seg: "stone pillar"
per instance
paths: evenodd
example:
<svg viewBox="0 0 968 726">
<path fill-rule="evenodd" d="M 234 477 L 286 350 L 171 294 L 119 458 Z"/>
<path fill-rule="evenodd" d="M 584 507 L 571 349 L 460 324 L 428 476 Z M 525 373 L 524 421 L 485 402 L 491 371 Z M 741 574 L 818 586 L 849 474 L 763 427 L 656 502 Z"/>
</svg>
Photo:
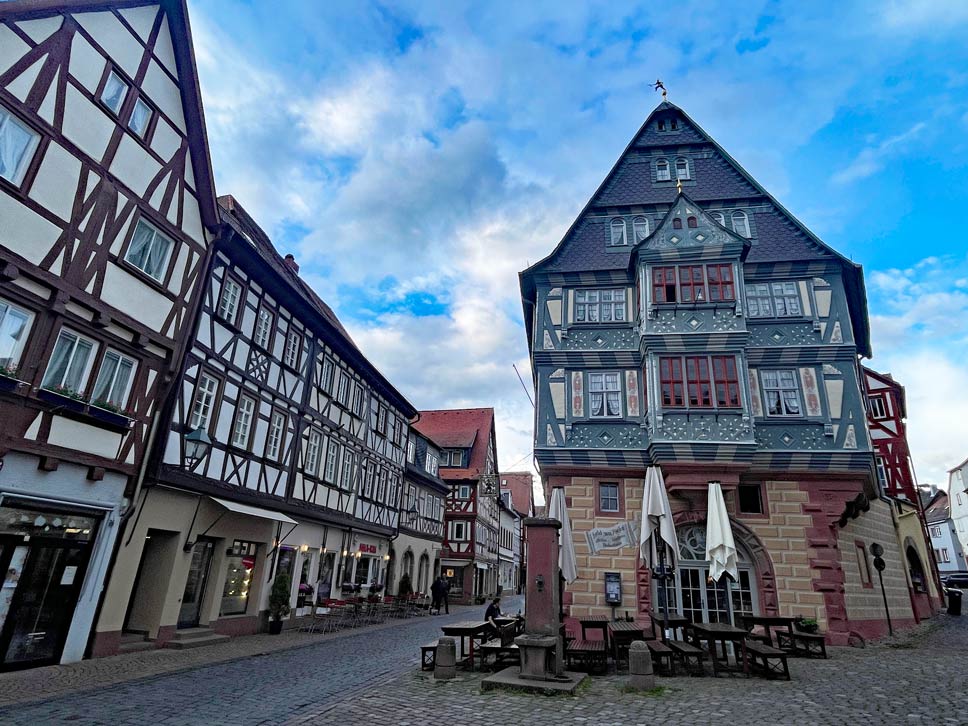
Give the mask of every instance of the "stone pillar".
<svg viewBox="0 0 968 726">
<path fill-rule="evenodd" d="M 558 556 L 560 521 L 548 518 L 528 518 L 523 521 L 527 530 L 528 568 L 526 588 L 525 633 L 516 638 L 521 660 L 520 676 L 525 679 L 540 680 L 550 680 L 563 673 L 563 650 L 560 635 L 560 600 Z"/>
<path fill-rule="evenodd" d="M 650 650 L 644 641 L 635 641 L 630 644 L 629 653 L 629 670 L 630 676 L 629 683 L 630 687 L 640 690 L 650 690 L 656 687 Z"/>
<path fill-rule="evenodd" d="M 440 637 L 436 650 L 435 657 L 434 680 L 444 680 L 456 678 L 456 646 L 454 637 Z"/>
</svg>

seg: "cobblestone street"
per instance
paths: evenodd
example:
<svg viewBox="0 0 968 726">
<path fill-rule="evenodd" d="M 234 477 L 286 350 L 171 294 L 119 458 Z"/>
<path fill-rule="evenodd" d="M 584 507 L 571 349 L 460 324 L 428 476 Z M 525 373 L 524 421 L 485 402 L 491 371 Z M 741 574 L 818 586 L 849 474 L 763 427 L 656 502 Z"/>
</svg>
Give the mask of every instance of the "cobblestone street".
<svg viewBox="0 0 968 726">
<path fill-rule="evenodd" d="M 834 648 L 828 661 L 791 660 L 792 683 L 755 679 L 659 678 L 660 693 L 645 695 L 622 692 L 625 676 L 597 677 L 575 697 L 554 699 L 509 693 L 479 693 L 480 674 L 462 674 L 455 682 L 439 683 L 417 670 L 417 646 L 437 636 L 442 622 L 464 620 L 479 610 L 475 608 L 440 617 L 413 620 L 366 632 L 347 633 L 305 646 L 138 679 L 0 709 L 0 723 L 18 725 L 68 722 L 74 724 L 376 724 L 579 724 L 714 723 L 753 724 L 968 723 L 968 703 L 963 686 L 965 653 L 968 648 L 968 619 L 941 616 L 896 639 L 863 649 Z M 22 673 L 0 677 L 0 692 L 9 697 Z M 109 659 L 115 669 L 124 665 L 124 658 Z M 519 605 L 512 598 L 505 609 L 514 613 Z"/>
</svg>

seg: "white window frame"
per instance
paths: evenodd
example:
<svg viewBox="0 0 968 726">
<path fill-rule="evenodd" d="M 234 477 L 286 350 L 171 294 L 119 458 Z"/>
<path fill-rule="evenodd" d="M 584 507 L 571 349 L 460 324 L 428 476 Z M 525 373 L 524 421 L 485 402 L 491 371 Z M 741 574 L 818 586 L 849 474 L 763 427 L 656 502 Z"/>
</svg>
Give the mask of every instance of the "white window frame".
<svg viewBox="0 0 968 726">
<path fill-rule="evenodd" d="M 262 305 L 257 313 L 253 337 L 254 343 L 265 350 L 269 350 L 274 322 L 274 316 L 272 312 Z"/>
<path fill-rule="evenodd" d="M 342 469 L 340 473 L 340 487 L 349 490 L 352 486 L 352 475 L 355 462 L 355 456 L 353 451 L 348 446 L 344 448 L 342 460 Z"/>
<path fill-rule="evenodd" d="M 342 447 L 339 441 L 334 438 L 329 438 L 325 460 L 324 472 L 323 479 L 332 484 L 336 484 L 338 479 L 341 449 Z"/>
<path fill-rule="evenodd" d="M 121 408 L 126 407 L 137 370 L 137 360 L 109 347 L 102 358 L 98 374 L 92 389 L 92 403 L 102 401 Z M 102 382 L 102 377 L 105 373 L 105 366 L 110 356 L 117 356 L 117 363 L 114 370 L 110 376 L 111 380 L 107 384 L 107 396 L 99 396 L 98 392 Z M 129 374 L 120 395 L 115 398 L 111 395 L 117 383 L 119 373 L 124 363 L 130 364 Z"/>
<path fill-rule="evenodd" d="M 878 480 L 882 488 L 886 489 L 889 485 L 889 480 L 888 478 L 886 464 L 883 458 L 879 456 L 875 456 L 875 463 Z"/>
<path fill-rule="evenodd" d="M 336 366 L 335 362 L 330 356 L 325 356 L 323 362 L 320 381 L 322 390 L 329 394 L 332 394 L 335 378 Z"/>
<path fill-rule="evenodd" d="M 30 127 L 14 115 L 6 108 L 0 105 L 0 141 L 2 141 L 8 125 L 14 127 L 28 136 L 27 141 L 17 153 L 13 169 L 0 172 L 0 177 L 18 187 L 22 184 L 28 168 L 33 159 L 40 142 L 40 135 Z"/>
<path fill-rule="evenodd" d="M 6 359 L 0 358 L 0 364 L 12 370 L 18 368 L 33 322 L 34 314 L 30 311 L 12 303 L 0 297 L 0 333 L 5 330 L 8 322 L 8 317 L 22 319 L 22 326 L 18 340 L 13 338 L 12 334 L 10 337 L 14 342 L 9 351 L 9 355 Z M 0 343 L 4 342 L 0 338 Z"/>
<path fill-rule="evenodd" d="M 763 390 L 764 411 L 767 417 L 776 418 L 789 418 L 804 417 L 802 398 L 796 369 L 759 369 L 759 375 Z M 779 393 L 778 399 L 782 412 L 778 413 L 771 412 L 770 393 Z M 786 394 L 792 393 L 796 403 L 797 410 L 793 412 L 787 412 L 791 400 Z M 783 380 L 783 374 L 788 375 L 792 385 L 787 385 Z M 777 383 L 772 384 L 771 379 L 775 374 Z"/>
<path fill-rule="evenodd" d="M 337 384 L 336 400 L 343 406 L 347 406 L 349 399 L 349 387 L 351 380 L 349 373 L 345 370 L 341 370 L 339 373 L 339 380 Z"/>
<path fill-rule="evenodd" d="M 283 448 L 287 421 L 288 417 L 284 412 L 274 409 L 271 414 L 269 427 L 266 442 L 266 457 L 275 461 L 279 460 Z"/>
<path fill-rule="evenodd" d="M 252 425 L 257 416 L 258 408 L 258 403 L 255 397 L 242 394 L 237 401 L 230 442 L 232 446 L 248 450 L 251 441 Z"/>
<path fill-rule="evenodd" d="M 656 160 L 656 181 L 660 182 L 665 181 L 671 181 L 671 173 L 669 161 L 665 158 Z"/>
<path fill-rule="evenodd" d="M 618 371 L 602 371 L 600 372 L 587 372 L 587 389 L 589 393 L 589 418 L 619 419 L 623 417 L 622 392 L 622 374 Z M 594 414 L 596 396 L 601 396 L 601 413 Z M 617 403 L 617 413 L 609 413 L 610 398 L 612 403 Z"/>
<path fill-rule="evenodd" d="M 678 157 L 675 162 L 676 178 L 679 180 L 691 180 L 689 160 L 683 157 Z M 681 172 L 681 167 L 684 167 L 684 171 Z"/>
<path fill-rule="evenodd" d="M 308 435 L 306 453 L 304 465 L 304 472 L 310 476 L 317 477 L 320 463 L 320 454 L 323 441 L 323 433 L 315 428 L 311 428 Z"/>
<path fill-rule="evenodd" d="M 364 417 L 366 408 L 366 394 L 365 389 L 361 383 L 357 381 L 354 387 L 353 396 L 352 410 L 355 415 L 361 418 Z"/>
<path fill-rule="evenodd" d="M 64 326 L 59 332 L 41 384 L 42 388 L 63 388 L 74 363 L 79 345 L 82 341 L 90 344 L 87 357 L 84 362 L 76 388 L 69 388 L 76 393 L 82 393 L 88 385 L 92 368 L 98 349 L 98 343 L 92 339 Z M 60 379 L 56 381 L 49 378 L 55 352 L 62 336 L 70 336 L 74 338 L 71 351 L 63 374 Z"/>
<path fill-rule="evenodd" d="M 225 274 L 220 289 L 219 300 L 217 310 L 217 315 L 234 326 L 238 317 L 239 309 L 243 291 L 243 286 L 230 275 Z"/>
<path fill-rule="evenodd" d="M 425 470 L 433 476 L 437 476 L 439 469 L 439 459 L 428 450 L 426 457 Z"/>
<path fill-rule="evenodd" d="M 211 421 L 212 415 L 218 395 L 220 382 L 218 378 L 202 372 L 197 380 L 189 416 L 189 429 L 194 430 L 198 429 L 207 430 Z"/>
<path fill-rule="evenodd" d="M 649 219 L 643 216 L 634 217 L 632 224 L 633 232 L 633 242 L 636 243 L 640 242 L 650 235 L 650 223 Z"/>
<path fill-rule="evenodd" d="M 731 225 L 734 232 L 738 235 L 747 239 L 751 237 L 751 230 L 747 213 L 741 210 L 734 210 L 730 216 Z"/>
<path fill-rule="evenodd" d="M 609 230 L 609 246 L 626 246 L 628 242 L 627 235 L 627 229 L 625 220 L 621 218 L 613 218 L 610 223 Z"/>
<path fill-rule="evenodd" d="M 287 334 L 284 352 L 284 364 L 293 369 L 297 369 L 300 361 L 302 344 L 302 337 L 297 330 L 290 329 Z"/>
<path fill-rule="evenodd" d="M 879 420 L 888 418 L 887 406 L 885 397 L 880 395 L 870 395 L 868 398 L 872 417 Z"/>
<path fill-rule="evenodd" d="M 142 217 L 138 219 L 136 226 L 124 258 L 126 263 L 134 267 L 158 282 L 163 282 L 175 243 L 171 238 L 161 232 L 157 228 Z M 143 225 L 152 232 L 152 236 L 147 245 L 147 250 L 140 264 L 133 257 L 133 244 L 139 228 Z M 148 264 L 152 256 L 152 251 L 160 240 L 166 244 L 161 260 L 156 271 L 149 271 Z"/>
<path fill-rule="evenodd" d="M 619 487 L 617 482 L 599 482 L 597 495 L 598 497 L 598 507 L 599 511 L 607 513 L 620 513 L 621 507 Z M 614 487 L 614 508 L 610 508 L 605 506 L 606 497 L 604 495 L 606 487 Z M 611 501 L 613 497 L 610 496 L 606 498 Z"/>
<path fill-rule="evenodd" d="M 581 288 L 575 290 L 574 305 L 574 323 L 579 324 L 619 323 L 624 324 L 628 322 L 628 316 L 626 292 L 625 288 Z"/>
<path fill-rule="evenodd" d="M 415 463 L 415 439 L 409 439 L 407 443 L 407 449 L 406 458 L 407 462 L 411 463 Z"/>
<path fill-rule="evenodd" d="M 154 112 L 151 106 L 139 97 L 136 100 L 128 122 L 128 128 L 137 136 L 142 139 L 145 139 L 151 124 L 152 116 Z M 136 119 L 139 113 L 144 108 L 143 125 L 140 129 L 136 124 Z"/>
<path fill-rule="evenodd" d="M 471 499 L 472 493 L 472 489 L 471 485 L 464 484 L 459 486 L 458 491 L 458 498 L 463 500 L 467 500 Z"/>
<path fill-rule="evenodd" d="M 797 281 L 786 281 L 746 283 L 746 298 L 749 317 L 754 318 L 794 318 L 803 317 L 803 307 Z"/>
<path fill-rule="evenodd" d="M 113 70 L 111 70 L 100 95 L 100 100 L 115 116 L 119 116 L 130 89 L 130 85 Z M 113 80 L 122 87 L 123 91 L 116 105 L 112 105 L 106 98 L 107 92 Z"/>
</svg>

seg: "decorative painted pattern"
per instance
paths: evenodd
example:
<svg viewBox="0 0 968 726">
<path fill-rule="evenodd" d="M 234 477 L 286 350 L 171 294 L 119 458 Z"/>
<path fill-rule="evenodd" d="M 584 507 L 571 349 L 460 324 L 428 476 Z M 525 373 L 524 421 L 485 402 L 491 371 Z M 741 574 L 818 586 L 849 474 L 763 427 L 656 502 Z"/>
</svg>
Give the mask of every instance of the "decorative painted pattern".
<svg viewBox="0 0 968 726">
<path fill-rule="evenodd" d="M 579 371 L 573 371 L 571 375 L 571 413 L 573 418 L 580 418 L 584 416 L 584 401 L 583 378 L 583 372 Z"/>
<path fill-rule="evenodd" d="M 636 417 L 640 416 L 638 377 L 636 371 L 625 371 L 626 404 L 629 417 Z"/>
<path fill-rule="evenodd" d="M 632 328 L 614 329 L 584 329 L 573 326 L 569 328 L 567 336 L 562 339 L 560 347 L 564 350 L 635 350 L 638 346 L 638 340 L 635 332 Z"/>
<path fill-rule="evenodd" d="M 817 417 L 822 416 L 822 410 L 815 369 L 807 367 L 799 369 L 800 378 L 804 397 L 806 416 Z"/>
</svg>

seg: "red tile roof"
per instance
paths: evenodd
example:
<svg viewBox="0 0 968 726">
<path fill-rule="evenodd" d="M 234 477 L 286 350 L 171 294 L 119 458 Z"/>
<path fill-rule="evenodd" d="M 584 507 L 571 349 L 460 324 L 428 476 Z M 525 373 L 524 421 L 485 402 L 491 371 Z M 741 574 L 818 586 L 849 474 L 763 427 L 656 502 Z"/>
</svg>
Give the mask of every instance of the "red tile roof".
<svg viewBox="0 0 968 726">
<path fill-rule="evenodd" d="M 511 491 L 511 502 L 514 509 L 523 517 L 532 516 L 530 512 L 533 508 L 533 475 L 529 472 L 501 472 L 501 491 Z"/>
<path fill-rule="evenodd" d="M 445 448 L 461 448 L 472 447 L 467 468 L 456 468 L 444 467 L 440 468 L 440 477 L 446 481 L 475 478 L 482 474 L 486 461 L 488 444 L 494 424 L 494 408 L 465 409 L 421 411 L 418 420 L 412 424 L 417 431 L 433 440 Z"/>
</svg>

